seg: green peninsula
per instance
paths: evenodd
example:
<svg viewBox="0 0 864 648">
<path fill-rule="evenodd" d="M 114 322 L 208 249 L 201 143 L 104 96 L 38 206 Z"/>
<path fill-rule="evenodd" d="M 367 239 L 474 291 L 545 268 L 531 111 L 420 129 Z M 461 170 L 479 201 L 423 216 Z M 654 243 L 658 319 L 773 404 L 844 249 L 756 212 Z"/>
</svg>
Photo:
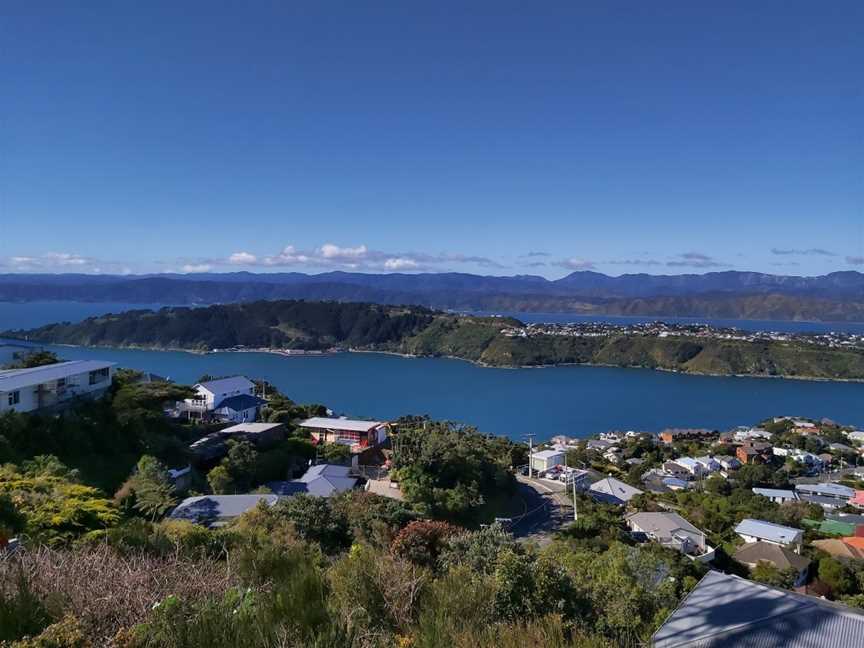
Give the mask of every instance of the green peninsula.
<svg viewBox="0 0 864 648">
<path fill-rule="evenodd" d="M 856 345 L 840 346 L 805 336 L 775 339 L 763 337 L 748 339 L 707 331 L 698 335 L 672 331 L 659 334 L 614 330 L 586 335 L 577 332 L 531 328 L 512 318 L 459 315 L 416 306 L 389 306 L 372 304 L 286 300 L 217 305 L 202 308 L 170 307 L 155 311 L 139 310 L 90 318 L 79 323 L 57 323 L 30 330 L 6 331 L 0 335 L 44 343 L 162 349 L 183 349 L 200 352 L 249 349 L 323 351 L 337 349 L 389 352 L 418 356 L 449 356 L 496 367 L 545 366 L 563 364 L 584 364 L 648 368 L 696 374 L 765 376 L 841 380 L 864 380 L 864 349 Z"/>
</svg>

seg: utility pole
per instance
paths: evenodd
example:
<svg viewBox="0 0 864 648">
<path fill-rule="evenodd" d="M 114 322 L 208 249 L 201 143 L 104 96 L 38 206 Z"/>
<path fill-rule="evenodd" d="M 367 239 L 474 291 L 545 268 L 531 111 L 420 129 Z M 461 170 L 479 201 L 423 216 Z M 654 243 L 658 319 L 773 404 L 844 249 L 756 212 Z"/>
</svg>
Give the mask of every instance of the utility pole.
<svg viewBox="0 0 864 648">
<path fill-rule="evenodd" d="M 532 463 L 533 447 L 533 437 L 536 434 L 524 434 L 528 438 L 529 446 L 529 460 L 528 464 L 529 472 L 529 479 L 533 478 L 533 467 Z"/>
<path fill-rule="evenodd" d="M 574 517 L 574 521 L 578 521 L 577 495 L 576 488 L 576 480 L 575 476 L 571 479 L 573 486 L 573 497 Z"/>
</svg>

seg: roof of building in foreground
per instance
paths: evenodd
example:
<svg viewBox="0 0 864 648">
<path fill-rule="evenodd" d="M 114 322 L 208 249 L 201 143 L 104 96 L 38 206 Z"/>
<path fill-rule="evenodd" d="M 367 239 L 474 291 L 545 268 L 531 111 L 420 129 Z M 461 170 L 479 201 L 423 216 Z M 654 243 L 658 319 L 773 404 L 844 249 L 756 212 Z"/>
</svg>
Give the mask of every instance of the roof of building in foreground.
<svg viewBox="0 0 864 648">
<path fill-rule="evenodd" d="M 751 648 L 859 648 L 864 645 L 864 614 L 846 606 L 752 582 L 736 576 L 710 570 L 652 637 L 653 648 L 729 648 L 745 646 Z"/>
<path fill-rule="evenodd" d="M 95 360 L 77 360 L 23 369 L 0 370 L 0 391 L 11 391 L 91 371 L 96 371 L 115 366 L 117 363 Z"/>
</svg>

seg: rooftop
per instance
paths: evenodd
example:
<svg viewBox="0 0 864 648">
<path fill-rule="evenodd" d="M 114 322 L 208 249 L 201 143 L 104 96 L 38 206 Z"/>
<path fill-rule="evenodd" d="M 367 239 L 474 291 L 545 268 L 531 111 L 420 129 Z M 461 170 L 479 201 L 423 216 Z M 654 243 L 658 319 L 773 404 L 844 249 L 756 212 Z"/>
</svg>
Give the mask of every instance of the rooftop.
<svg viewBox="0 0 864 648">
<path fill-rule="evenodd" d="M 263 501 L 272 506 L 278 501 L 278 496 L 271 494 L 241 494 L 239 495 L 209 495 L 186 498 L 172 511 L 170 517 L 176 519 L 183 519 L 207 526 L 220 526 L 250 510 Z"/>
<path fill-rule="evenodd" d="M 247 391 L 254 388 L 254 384 L 249 379 L 244 376 L 233 376 L 204 382 L 196 384 L 195 387 L 199 387 L 208 391 L 214 394 L 218 394 L 242 391 Z"/>
<path fill-rule="evenodd" d="M 631 486 L 623 482 L 612 477 L 606 477 L 596 482 L 590 486 L 589 490 L 598 499 L 606 501 L 612 500 L 614 502 L 627 502 L 634 497 L 644 493 L 639 489 Z"/>
<path fill-rule="evenodd" d="M 761 561 L 769 562 L 780 570 L 793 569 L 797 571 L 801 571 L 809 566 L 810 560 L 786 548 L 775 544 L 763 542 L 744 543 L 735 553 L 733 557 L 736 561 L 753 566 Z"/>
<path fill-rule="evenodd" d="M 857 648 L 864 645 L 864 615 L 845 606 L 774 588 L 715 571 L 709 571 L 653 636 L 652 645 L 656 648 L 671 648 L 687 646 L 693 648 L 731 648 L 735 646 L 747 646 L 755 648 Z"/>
<path fill-rule="evenodd" d="M 386 423 L 379 421 L 373 421 L 355 420 L 344 418 L 336 418 L 312 417 L 299 423 L 299 427 L 314 429 L 335 430 L 357 432 L 367 432 Z"/>
<path fill-rule="evenodd" d="M 821 496 L 851 498 L 855 495 L 854 489 L 848 487 L 840 484 L 832 483 L 818 483 L 816 484 L 800 484 L 796 485 L 796 490 Z"/>
<path fill-rule="evenodd" d="M 802 533 L 801 530 L 765 521 L 752 519 L 744 519 L 735 528 L 736 533 L 775 542 L 786 544 L 796 542 Z"/>
<path fill-rule="evenodd" d="M 282 423 L 241 423 L 226 428 L 220 431 L 221 433 L 234 434 L 242 433 L 253 434 L 259 434 L 282 426 Z"/>
<path fill-rule="evenodd" d="M 535 452 L 532 454 L 532 458 L 543 459 L 548 459 L 564 455 L 564 452 L 556 450 L 544 450 L 542 451 Z"/>
<path fill-rule="evenodd" d="M 780 489 L 764 488 L 754 487 L 751 491 L 755 494 L 770 498 L 776 498 L 797 499 L 797 494 L 792 490 Z"/>
<path fill-rule="evenodd" d="M 666 512 L 638 512 L 627 516 L 626 520 L 630 521 L 646 532 L 651 533 L 660 538 L 667 537 L 672 537 L 677 531 L 684 531 L 697 535 L 704 536 L 703 532 L 676 513 Z"/>
<path fill-rule="evenodd" d="M 93 360 L 76 360 L 31 368 L 4 370 L 0 371 L 0 392 L 7 392 L 71 376 L 116 366 L 117 363 Z"/>
</svg>

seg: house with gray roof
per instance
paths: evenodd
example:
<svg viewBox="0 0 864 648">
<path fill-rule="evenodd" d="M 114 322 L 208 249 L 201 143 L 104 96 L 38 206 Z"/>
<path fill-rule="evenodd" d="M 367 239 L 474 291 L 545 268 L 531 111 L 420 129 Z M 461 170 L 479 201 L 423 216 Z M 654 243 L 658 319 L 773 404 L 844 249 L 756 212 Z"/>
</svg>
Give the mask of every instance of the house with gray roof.
<svg viewBox="0 0 864 648">
<path fill-rule="evenodd" d="M 654 634 L 649 644 L 654 648 L 834 648 L 859 648 L 864 645 L 864 614 L 859 610 L 835 603 L 771 587 L 715 571 L 709 571 Z"/>
<path fill-rule="evenodd" d="M 244 376 L 232 376 L 198 383 L 193 386 L 196 396 L 177 404 L 177 414 L 192 419 L 214 419 L 235 423 L 252 422 L 256 420 L 264 400 L 255 396 L 255 384 Z"/>
<path fill-rule="evenodd" d="M 815 496 L 835 499 L 842 503 L 848 502 L 855 494 L 855 490 L 849 487 L 836 483 L 818 483 L 814 484 L 798 484 L 794 487 L 800 496 Z"/>
<path fill-rule="evenodd" d="M 705 533 L 700 530 L 676 513 L 670 512 L 636 512 L 624 518 L 634 538 L 639 539 L 643 538 L 654 541 L 666 547 L 674 549 L 691 558 L 700 562 L 708 562 L 714 558 L 714 549 L 707 544 Z"/>
<path fill-rule="evenodd" d="M 618 505 L 623 505 L 630 501 L 633 497 L 645 493 L 643 491 L 612 477 L 606 477 L 592 484 L 588 490 L 588 494 L 598 501 Z"/>
<path fill-rule="evenodd" d="M 767 542 L 783 546 L 790 546 L 800 553 L 804 535 L 802 530 L 765 521 L 747 518 L 743 520 L 735 527 L 735 531 L 746 543 L 759 542 Z"/>
<path fill-rule="evenodd" d="M 764 497 L 777 504 L 785 504 L 783 503 L 798 501 L 798 496 L 796 492 L 792 490 L 753 487 L 752 490 L 753 493 Z"/>
<path fill-rule="evenodd" d="M 239 495 L 209 495 L 186 498 L 172 511 L 169 518 L 186 520 L 209 527 L 219 527 L 227 524 L 244 513 L 256 507 L 262 502 L 270 506 L 274 505 L 280 498 L 274 494 L 241 494 Z"/>
<path fill-rule="evenodd" d="M 299 479 L 289 481 L 273 482 L 266 484 L 274 493 L 280 496 L 290 496 L 302 493 L 320 497 L 330 497 L 353 489 L 356 485 L 358 480 L 350 475 L 350 468 L 346 466 L 327 464 L 321 464 L 310 467 Z"/>
</svg>

